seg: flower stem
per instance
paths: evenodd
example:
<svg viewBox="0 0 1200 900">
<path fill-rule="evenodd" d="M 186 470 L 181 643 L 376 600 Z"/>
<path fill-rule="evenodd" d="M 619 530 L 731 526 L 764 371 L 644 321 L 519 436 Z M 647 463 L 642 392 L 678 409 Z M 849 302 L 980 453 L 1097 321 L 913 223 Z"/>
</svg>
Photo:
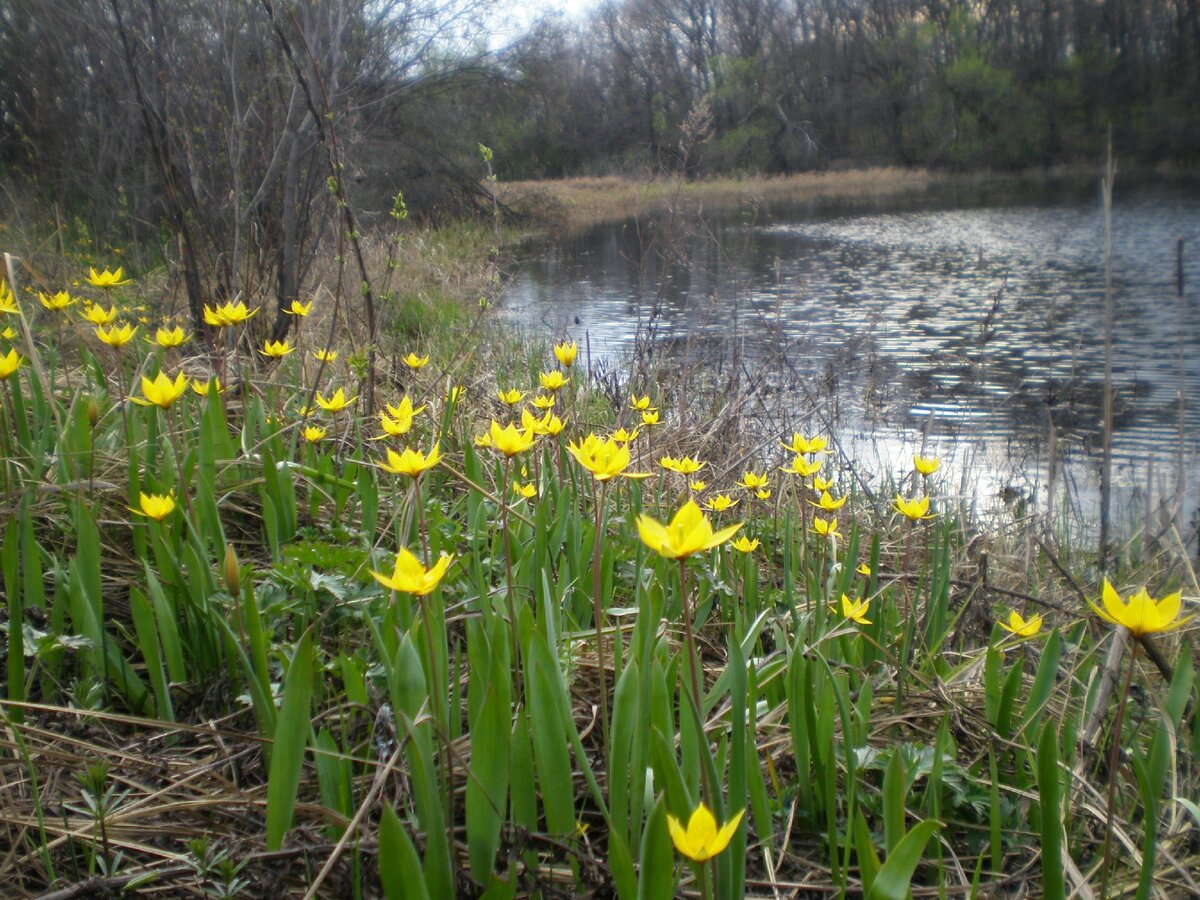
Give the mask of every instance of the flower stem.
<svg viewBox="0 0 1200 900">
<path fill-rule="evenodd" d="M 1110 856 L 1113 828 L 1115 799 L 1124 713 L 1130 691 L 1133 671 L 1136 659 L 1138 642 L 1131 634 L 1129 640 L 1130 652 L 1126 676 L 1113 727 L 1108 765 L 1108 777 L 1109 783 L 1102 860 L 1101 900 L 1107 900 L 1110 870 Z M 1146 827 L 1153 827 L 1153 823 L 1148 823 Z"/>
<path fill-rule="evenodd" d="M 608 481 L 600 482 L 598 501 L 595 478 L 593 480 L 593 497 L 595 509 L 594 528 L 593 573 L 593 605 L 600 692 L 602 737 L 605 759 L 607 759 L 609 746 L 606 666 L 603 643 L 603 613 L 601 601 L 601 550 L 604 518 Z"/>
<path fill-rule="evenodd" d="M 511 631 L 514 671 L 519 671 L 519 646 L 517 626 L 513 595 L 514 591 L 511 558 L 509 543 L 508 512 L 508 497 L 512 457 L 506 456 L 502 484 L 497 496 L 501 505 L 502 548 L 503 547 L 507 589 L 506 596 Z"/>
<path fill-rule="evenodd" d="M 701 684 L 698 658 L 692 625 L 692 611 L 690 603 L 686 575 L 686 556 L 679 559 L 681 595 L 682 599 L 686 649 L 690 673 L 692 698 L 694 702 L 701 742 L 708 740 L 704 732 Z M 714 810 L 711 786 L 709 782 L 707 770 L 701 757 L 700 766 L 702 796 L 704 804 Z"/>
<path fill-rule="evenodd" d="M 711 900 L 712 896 L 712 887 L 709 880 L 709 861 L 695 864 L 695 869 L 700 889 L 702 900 Z"/>
<path fill-rule="evenodd" d="M 418 528 L 423 554 L 422 564 L 428 568 L 430 562 L 429 540 L 424 520 L 423 503 L 421 488 L 422 476 L 418 475 L 413 481 L 413 500 L 416 510 Z"/>
</svg>

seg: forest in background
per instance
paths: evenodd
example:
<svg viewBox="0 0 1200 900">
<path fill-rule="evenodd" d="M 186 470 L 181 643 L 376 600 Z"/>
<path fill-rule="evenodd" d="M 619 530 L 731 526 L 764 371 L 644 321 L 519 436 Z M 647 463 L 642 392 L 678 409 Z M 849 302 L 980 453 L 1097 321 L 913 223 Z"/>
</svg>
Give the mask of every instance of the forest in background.
<svg viewBox="0 0 1200 900">
<path fill-rule="evenodd" d="M 435 225 L 494 208 L 486 181 L 604 174 L 714 176 L 902 165 L 952 171 L 1003 170 L 1098 161 L 1111 126 L 1114 149 L 1122 164 L 1194 163 L 1200 141 L 1200 0 L 609 0 L 580 22 L 547 15 L 506 48 L 494 47 L 504 4 L 482 0 L 176 0 L 2 0 L 0 10 L 0 175 L 8 219 L 24 210 L 51 209 L 81 243 L 100 236 L 107 247 L 144 254 L 147 266 L 173 259 L 195 320 L 206 301 L 238 294 L 273 298 L 278 311 L 300 294 L 322 239 L 408 214 Z M 14 227 L 29 234 L 32 216 Z"/>
<path fill-rule="evenodd" d="M 488 108 L 491 140 L 520 175 L 534 177 L 651 165 L 675 158 L 679 126 L 699 104 L 707 105 L 713 135 L 691 162 L 697 172 L 784 172 L 832 166 L 892 164 L 968 169 L 1009 169 L 1098 159 L 1110 124 L 1117 154 L 1146 163 L 1194 160 L 1200 138 L 1200 4 L 1196 0 L 626 0 L 606 4 L 576 30 L 549 21 L 535 29 L 513 62 L 505 101 Z"/>
</svg>

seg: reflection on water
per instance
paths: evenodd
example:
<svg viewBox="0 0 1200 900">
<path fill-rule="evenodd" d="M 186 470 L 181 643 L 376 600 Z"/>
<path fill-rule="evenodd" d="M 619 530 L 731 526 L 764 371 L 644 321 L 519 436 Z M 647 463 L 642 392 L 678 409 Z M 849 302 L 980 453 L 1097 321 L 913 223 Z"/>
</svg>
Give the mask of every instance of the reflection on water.
<svg viewBox="0 0 1200 900">
<path fill-rule="evenodd" d="M 1080 195 L 1001 205 L 967 204 L 848 215 L 798 215 L 795 210 L 727 216 L 668 244 L 659 228 L 631 224 L 603 227 L 537 252 L 513 282 L 504 301 L 511 318 L 529 328 L 588 339 L 593 356 L 616 357 L 631 350 L 639 333 L 689 364 L 725 357 L 713 347 L 737 347 L 748 368 L 785 404 L 802 381 L 819 386 L 850 442 L 907 456 L 920 431 L 981 453 L 995 486 L 1043 478 L 1051 421 L 1071 479 L 1087 499 L 1099 454 L 1103 374 L 1104 222 L 1096 190 Z M 1132 487 L 1175 488 L 1180 441 L 1179 386 L 1184 384 L 1184 449 L 1195 509 L 1196 453 L 1200 422 L 1200 193 L 1159 189 L 1117 196 L 1114 217 L 1115 376 L 1117 424 L 1113 453 L 1127 502 Z M 1177 298 L 1176 251 L 1184 239 L 1184 300 Z M 663 263 L 665 246 L 677 248 L 674 257 Z"/>
</svg>

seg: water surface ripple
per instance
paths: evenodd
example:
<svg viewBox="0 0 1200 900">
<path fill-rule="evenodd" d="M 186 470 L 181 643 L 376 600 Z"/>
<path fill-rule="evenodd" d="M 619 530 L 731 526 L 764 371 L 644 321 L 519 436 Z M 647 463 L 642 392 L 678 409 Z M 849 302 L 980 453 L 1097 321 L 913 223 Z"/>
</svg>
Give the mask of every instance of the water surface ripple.
<svg viewBox="0 0 1200 900">
<path fill-rule="evenodd" d="M 1098 450 L 1104 350 L 1104 217 L 1098 192 L 994 203 L 973 198 L 870 213 L 816 214 L 784 210 L 711 219 L 674 241 L 675 257 L 662 262 L 663 230 L 645 222 L 603 226 L 535 252 L 507 290 L 508 316 L 525 327 L 588 340 L 593 356 L 617 357 L 631 349 L 638 334 L 650 334 L 665 353 L 690 354 L 693 363 L 734 342 L 748 362 L 785 397 L 799 375 L 838 391 L 838 407 L 861 436 L 880 428 L 880 417 L 919 430 L 931 416 L 936 429 L 1014 447 L 1042 446 L 1052 419 L 1063 451 L 1090 476 Z M 1200 419 L 1200 193 L 1159 188 L 1117 195 L 1113 219 L 1114 379 L 1117 386 L 1115 455 L 1125 483 L 1139 484 L 1148 459 L 1177 474 L 1180 443 L 1179 389 L 1185 394 L 1183 449 L 1188 470 L 1194 468 Z M 1184 240 L 1184 298 L 1177 297 L 1176 249 Z"/>
</svg>

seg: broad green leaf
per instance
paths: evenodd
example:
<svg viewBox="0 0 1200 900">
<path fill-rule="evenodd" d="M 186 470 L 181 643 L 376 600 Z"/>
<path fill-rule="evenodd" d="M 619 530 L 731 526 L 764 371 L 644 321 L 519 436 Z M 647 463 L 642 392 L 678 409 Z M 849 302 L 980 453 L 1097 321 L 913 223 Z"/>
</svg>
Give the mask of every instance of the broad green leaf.
<svg viewBox="0 0 1200 900">
<path fill-rule="evenodd" d="M 390 805 L 385 803 L 381 819 L 379 835 L 379 858 L 380 878 L 386 900 L 430 900 L 419 856 L 403 825 Z"/>
<path fill-rule="evenodd" d="M 893 851 L 889 854 L 876 876 L 871 888 L 865 895 L 866 900 L 904 900 L 916 869 L 922 859 L 925 847 L 930 837 L 941 827 L 940 823 L 928 820 L 920 823 L 910 830 Z"/>
<path fill-rule="evenodd" d="M 311 631 L 307 631 L 297 644 L 283 686 L 282 704 L 276 722 L 268 777 L 266 821 L 266 839 L 268 850 L 279 850 L 286 833 L 292 824 L 303 759 L 310 730 L 310 704 L 313 682 L 313 652 Z"/>
</svg>

